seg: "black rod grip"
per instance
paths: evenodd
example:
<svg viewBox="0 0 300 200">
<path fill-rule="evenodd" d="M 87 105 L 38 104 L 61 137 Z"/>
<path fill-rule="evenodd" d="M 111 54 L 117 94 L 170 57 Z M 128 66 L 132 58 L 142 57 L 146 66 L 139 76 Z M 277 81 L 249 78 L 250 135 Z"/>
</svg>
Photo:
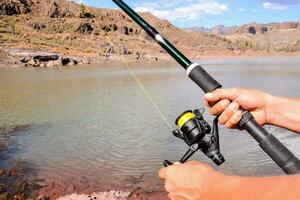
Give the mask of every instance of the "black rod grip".
<svg viewBox="0 0 300 200">
<path fill-rule="evenodd" d="M 300 173 L 300 162 L 291 151 L 284 146 L 280 141 L 271 134 L 269 134 L 264 140 L 259 143 L 260 146 L 274 161 L 286 174 L 296 174 Z"/>
<path fill-rule="evenodd" d="M 205 93 L 211 92 L 217 89 L 222 87 L 223 86 L 212 77 L 199 65 L 197 65 L 190 71 L 188 75 Z"/>
<path fill-rule="evenodd" d="M 239 124 L 239 128 L 246 130 L 259 144 L 260 146 L 270 157 L 286 174 L 299 174 L 300 172 L 300 162 L 298 158 L 290 151 L 275 137 L 271 134 L 270 134 L 260 125 L 258 123 L 254 118 L 252 114 L 247 111 L 245 111 L 241 120 Z"/>
</svg>

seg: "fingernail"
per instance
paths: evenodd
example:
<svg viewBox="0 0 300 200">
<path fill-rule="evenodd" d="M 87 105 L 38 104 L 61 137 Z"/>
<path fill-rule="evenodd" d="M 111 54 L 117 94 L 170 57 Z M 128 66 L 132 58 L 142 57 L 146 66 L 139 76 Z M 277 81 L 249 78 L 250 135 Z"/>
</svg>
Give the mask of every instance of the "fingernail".
<svg viewBox="0 0 300 200">
<path fill-rule="evenodd" d="M 236 120 L 237 120 L 241 118 L 242 114 L 242 112 L 241 111 L 237 111 L 237 113 L 232 117 Z"/>
<path fill-rule="evenodd" d="M 173 165 L 181 165 L 183 163 L 179 162 L 174 162 Z"/>
<path fill-rule="evenodd" d="M 226 106 L 227 107 L 230 102 L 228 102 L 230 101 L 226 99 L 222 101 L 222 106 Z"/>
<path fill-rule="evenodd" d="M 213 98 L 213 94 L 211 93 L 206 93 L 205 96 L 205 98 L 209 99 Z"/>
<path fill-rule="evenodd" d="M 235 102 L 234 102 L 230 105 L 231 109 L 235 109 L 233 110 L 238 109 L 239 105 Z"/>
</svg>

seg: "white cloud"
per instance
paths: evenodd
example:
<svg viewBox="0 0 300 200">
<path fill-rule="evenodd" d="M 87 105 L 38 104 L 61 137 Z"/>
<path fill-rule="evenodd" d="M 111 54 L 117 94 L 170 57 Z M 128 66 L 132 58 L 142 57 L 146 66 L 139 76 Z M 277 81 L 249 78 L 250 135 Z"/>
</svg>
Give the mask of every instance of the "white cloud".
<svg viewBox="0 0 300 200">
<path fill-rule="evenodd" d="M 144 4 L 135 8 L 135 11 L 140 12 L 150 12 L 156 16 L 162 18 L 170 20 L 176 20 L 183 21 L 194 20 L 199 19 L 201 15 L 216 15 L 221 14 L 229 10 L 228 6 L 224 4 L 219 3 L 217 0 L 200 0 L 194 1 L 190 0 L 186 1 L 180 0 L 171 0 L 170 2 L 177 5 L 177 6 L 170 7 L 170 5 L 167 7 L 165 6 L 161 3 L 157 4 L 153 3 L 148 4 Z M 190 5 L 183 5 L 187 3 Z M 167 0 L 162 1 L 165 2 L 169 0 Z"/>
<path fill-rule="evenodd" d="M 262 7 L 266 9 L 277 10 L 285 10 L 289 7 L 286 5 L 282 5 L 277 3 L 267 2 L 263 2 L 262 6 L 264 6 Z"/>
<path fill-rule="evenodd" d="M 239 8 L 240 13 L 241 12 L 245 12 L 247 10 L 244 8 Z"/>
</svg>

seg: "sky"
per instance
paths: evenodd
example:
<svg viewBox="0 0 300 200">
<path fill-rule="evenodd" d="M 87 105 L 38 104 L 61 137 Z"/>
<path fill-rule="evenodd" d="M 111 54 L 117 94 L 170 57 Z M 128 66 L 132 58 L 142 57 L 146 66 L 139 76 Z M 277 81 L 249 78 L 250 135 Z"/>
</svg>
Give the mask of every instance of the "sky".
<svg viewBox="0 0 300 200">
<path fill-rule="evenodd" d="M 300 0 L 123 0 L 136 11 L 141 12 L 150 12 L 156 16 L 168 20 L 179 27 L 188 27 L 201 26 L 209 28 L 218 25 L 224 25 L 229 26 L 236 25 L 240 25 L 252 22 L 265 23 L 289 21 L 300 21 Z M 109 8 L 118 8 L 111 0 L 75 0 L 78 2 L 83 2 L 83 3 L 94 7 Z"/>
</svg>

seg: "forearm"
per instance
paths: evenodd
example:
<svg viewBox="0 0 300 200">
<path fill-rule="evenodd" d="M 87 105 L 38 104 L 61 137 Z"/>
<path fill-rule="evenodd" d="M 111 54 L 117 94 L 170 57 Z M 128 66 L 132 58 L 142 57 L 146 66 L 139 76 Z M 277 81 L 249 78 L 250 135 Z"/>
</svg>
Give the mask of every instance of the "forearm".
<svg viewBox="0 0 300 200">
<path fill-rule="evenodd" d="M 293 176 L 272 177 L 260 178 L 233 177 L 232 176 L 225 178 L 223 182 L 222 181 L 216 186 L 220 188 L 215 188 L 215 191 L 218 191 L 212 199 L 223 199 L 238 200 L 242 199 L 247 200 L 295 200 L 299 199 L 300 195 L 300 188 L 299 190 L 300 182 L 300 175 L 295 175 Z"/>
<path fill-rule="evenodd" d="M 267 106 L 268 118 L 268 122 L 271 124 L 289 129 L 298 133 L 300 133 L 300 99 L 293 99 L 289 98 L 281 97 L 270 96 L 268 102 Z"/>
</svg>

